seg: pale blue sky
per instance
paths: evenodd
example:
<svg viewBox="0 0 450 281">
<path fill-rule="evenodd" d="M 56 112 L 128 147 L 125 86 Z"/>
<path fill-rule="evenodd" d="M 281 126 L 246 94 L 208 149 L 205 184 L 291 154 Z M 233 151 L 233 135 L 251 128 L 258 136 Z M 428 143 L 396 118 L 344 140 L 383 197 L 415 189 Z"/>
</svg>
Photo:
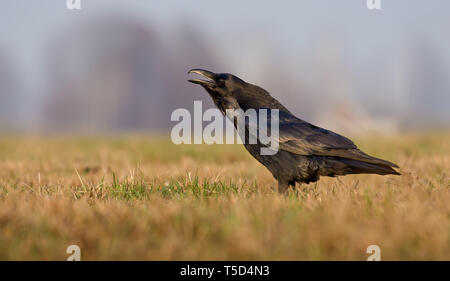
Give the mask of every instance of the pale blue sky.
<svg viewBox="0 0 450 281">
<path fill-rule="evenodd" d="M 259 1 L 255 0 L 245 1 L 206 1 L 200 0 L 190 1 L 94 0 L 82 0 L 82 11 L 70 11 L 66 9 L 64 0 L 42 0 L 38 1 L 20 0 L 2 0 L 0 7 L 0 48 L 19 60 L 21 69 L 37 68 L 36 63 L 43 46 L 52 34 L 70 26 L 92 18 L 111 13 L 122 14 L 141 19 L 157 26 L 160 32 L 169 34 L 173 25 L 180 22 L 189 21 L 202 30 L 213 40 L 217 39 L 246 37 L 253 33 L 275 41 L 276 47 L 294 55 L 325 34 L 339 39 L 348 54 L 355 63 L 362 63 L 367 56 L 378 55 L 403 47 L 411 40 L 429 40 L 444 51 L 450 49 L 450 18 L 448 14 L 450 2 L 443 0 L 382 0 L 382 11 L 371 11 L 366 8 L 365 0 Z"/>
</svg>

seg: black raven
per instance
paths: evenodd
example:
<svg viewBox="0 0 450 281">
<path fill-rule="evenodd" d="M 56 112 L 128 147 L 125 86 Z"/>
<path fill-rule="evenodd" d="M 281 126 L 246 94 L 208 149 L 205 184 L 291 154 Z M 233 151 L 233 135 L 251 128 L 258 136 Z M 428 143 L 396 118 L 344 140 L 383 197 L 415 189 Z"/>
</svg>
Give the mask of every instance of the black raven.
<svg viewBox="0 0 450 281">
<path fill-rule="evenodd" d="M 225 114 L 228 109 L 241 109 L 245 111 L 249 109 L 279 109 L 279 148 L 277 153 L 273 155 L 261 155 L 260 150 L 263 145 L 259 140 L 256 144 L 251 144 L 244 140 L 244 145 L 251 155 L 266 167 L 278 181 L 278 189 L 280 193 L 286 192 L 289 186 L 295 186 L 295 182 L 304 183 L 316 182 L 321 176 L 334 176 L 365 173 L 385 175 L 389 174 L 400 175 L 393 167 L 398 168 L 396 164 L 370 156 L 359 150 L 351 140 L 333 132 L 313 125 L 296 117 L 278 101 L 265 90 L 255 85 L 250 84 L 235 76 L 227 73 L 217 74 L 203 69 L 192 69 L 187 73 L 196 73 L 207 79 L 190 79 L 189 82 L 201 85 L 209 94 L 218 108 Z"/>
</svg>

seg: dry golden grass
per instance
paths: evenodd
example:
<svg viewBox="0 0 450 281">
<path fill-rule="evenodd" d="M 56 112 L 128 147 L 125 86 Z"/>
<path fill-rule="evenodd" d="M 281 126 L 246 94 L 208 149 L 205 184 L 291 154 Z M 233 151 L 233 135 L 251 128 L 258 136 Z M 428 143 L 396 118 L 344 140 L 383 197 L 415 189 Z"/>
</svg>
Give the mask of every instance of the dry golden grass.
<svg viewBox="0 0 450 281">
<path fill-rule="evenodd" d="M 72 138 L 3 137 L 0 141 L 0 260 L 66 260 L 66 247 L 73 244 L 80 245 L 82 260 L 183 260 L 187 259 L 242 260 L 366 260 L 366 247 L 372 244 L 380 245 L 382 260 L 450 260 L 450 192 L 449 179 L 450 157 L 450 135 L 442 133 L 356 139 L 356 143 L 366 152 L 399 163 L 403 176 L 352 175 L 338 178 L 324 178 L 315 184 L 299 186 L 285 198 L 275 192 L 276 182 L 268 172 L 238 145 L 173 145 L 166 138 L 138 137 Z"/>
</svg>

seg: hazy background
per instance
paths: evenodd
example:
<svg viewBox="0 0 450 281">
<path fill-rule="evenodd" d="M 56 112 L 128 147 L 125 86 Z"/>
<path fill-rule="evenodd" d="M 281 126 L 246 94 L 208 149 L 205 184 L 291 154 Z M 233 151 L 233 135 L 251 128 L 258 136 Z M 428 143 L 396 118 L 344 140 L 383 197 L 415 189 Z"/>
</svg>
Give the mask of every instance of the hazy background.
<svg viewBox="0 0 450 281">
<path fill-rule="evenodd" d="M 247 81 L 264 87 L 301 118 L 343 133 L 372 132 L 390 133 L 402 130 L 442 129 L 450 127 L 450 16 L 450 0 L 382 0 L 382 11 L 367 10 L 365 0 L 259 1 L 197 1 L 82 0 L 82 10 L 67 10 L 65 0 L 0 0 L 0 132 L 51 133 L 102 133 L 135 131 L 167 133 L 174 124 L 169 118 L 173 110 L 182 107 L 191 109 L 195 100 L 203 100 L 206 108 L 213 106 L 208 95 L 199 86 L 188 83 L 187 71 L 192 68 L 204 68 L 217 72 L 232 72 Z"/>
</svg>

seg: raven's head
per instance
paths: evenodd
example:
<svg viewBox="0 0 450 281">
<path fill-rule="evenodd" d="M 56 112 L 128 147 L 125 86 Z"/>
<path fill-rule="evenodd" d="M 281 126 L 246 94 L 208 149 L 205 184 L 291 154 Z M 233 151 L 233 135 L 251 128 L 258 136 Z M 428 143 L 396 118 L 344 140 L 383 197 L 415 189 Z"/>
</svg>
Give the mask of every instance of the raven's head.
<svg viewBox="0 0 450 281">
<path fill-rule="evenodd" d="M 189 79 L 188 81 L 192 83 L 201 85 L 208 92 L 212 98 L 215 104 L 223 111 L 227 109 L 238 109 L 239 105 L 236 99 L 236 93 L 241 91 L 246 87 L 247 83 L 232 74 L 224 73 L 217 74 L 207 70 L 199 69 L 192 69 L 187 73 L 191 74 L 195 73 L 207 79 Z"/>
<path fill-rule="evenodd" d="M 199 69 L 192 69 L 187 73 L 191 74 L 195 73 L 207 79 L 189 79 L 188 81 L 192 83 L 201 85 L 209 94 L 218 108 L 224 113 L 228 109 L 243 109 L 243 110 L 264 108 L 277 109 L 289 112 L 288 110 L 275 99 L 266 91 L 258 86 L 247 83 L 234 75 L 226 73 L 217 74 L 210 71 Z"/>
<path fill-rule="evenodd" d="M 188 81 L 192 83 L 201 85 L 211 94 L 223 96 L 228 96 L 232 94 L 232 92 L 245 85 L 245 82 L 239 78 L 231 74 L 223 73 L 217 74 L 207 70 L 197 69 L 192 69 L 187 73 L 190 74 L 194 73 L 206 78 L 206 80 L 198 79 L 189 79 Z"/>
</svg>

